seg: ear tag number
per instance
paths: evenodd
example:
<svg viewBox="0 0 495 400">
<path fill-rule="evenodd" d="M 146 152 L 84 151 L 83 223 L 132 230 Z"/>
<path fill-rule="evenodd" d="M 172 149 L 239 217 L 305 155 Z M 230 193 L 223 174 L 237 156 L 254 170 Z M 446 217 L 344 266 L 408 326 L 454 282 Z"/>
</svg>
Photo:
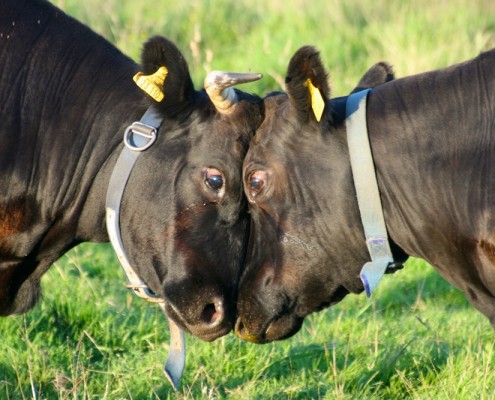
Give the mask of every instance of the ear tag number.
<svg viewBox="0 0 495 400">
<path fill-rule="evenodd" d="M 140 89 L 141 89 L 156 101 L 159 102 L 163 100 L 165 96 L 163 89 L 163 85 L 168 74 L 168 70 L 165 66 L 161 66 L 156 72 L 150 75 L 145 75 L 141 72 L 139 72 L 132 78 Z"/>
</svg>

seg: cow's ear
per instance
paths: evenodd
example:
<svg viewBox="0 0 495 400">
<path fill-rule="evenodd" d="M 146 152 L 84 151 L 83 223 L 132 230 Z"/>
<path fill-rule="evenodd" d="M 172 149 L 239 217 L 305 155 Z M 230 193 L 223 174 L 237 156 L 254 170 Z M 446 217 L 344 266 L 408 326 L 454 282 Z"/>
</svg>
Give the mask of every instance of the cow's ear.
<svg viewBox="0 0 495 400">
<path fill-rule="evenodd" d="M 138 73 L 134 78 L 139 87 L 145 91 L 155 102 L 159 104 L 159 108 L 166 109 L 174 104 L 183 104 L 191 100 L 195 93 L 194 86 L 189 71 L 187 63 L 182 54 L 174 44 L 166 38 L 159 36 L 155 36 L 150 39 L 144 44 L 141 57 L 142 67 L 142 72 Z"/>
<path fill-rule="evenodd" d="M 289 64 L 285 81 L 287 90 L 293 107 L 297 110 L 298 117 L 303 123 L 312 120 L 320 121 L 324 113 L 327 101 L 330 95 L 330 91 L 328 83 L 328 77 L 320 58 L 319 52 L 313 46 L 304 46 L 297 51 L 292 58 Z"/>
<path fill-rule="evenodd" d="M 377 86 L 386 82 L 391 81 L 395 79 L 395 74 L 392 67 L 389 63 L 383 61 L 377 63 L 370 68 L 363 76 L 356 87 L 351 93 L 351 94 L 367 88 L 373 88 Z"/>
</svg>

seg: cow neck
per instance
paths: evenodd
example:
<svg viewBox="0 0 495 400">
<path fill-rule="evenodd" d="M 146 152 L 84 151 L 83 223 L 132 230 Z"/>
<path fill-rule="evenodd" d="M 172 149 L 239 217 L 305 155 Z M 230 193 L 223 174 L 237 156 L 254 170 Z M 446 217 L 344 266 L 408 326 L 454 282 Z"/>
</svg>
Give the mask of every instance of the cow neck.
<svg viewBox="0 0 495 400">
<path fill-rule="evenodd" d="M 360 276 L 367 296 L 370 297 L 388 268 L 394 269 L 398 267 L 394 261 L 386 228 L 370 143 L 369 138 L 366 119 L 366 111 L 367 97 L 371 89 L 367 89 L 350 95 L 346 103 L 346 128 L 351 167 L 360 215 L 365 235 L 367 248 L 371 258 L 361 269 Z"/>
<path fill-rule="evenodd" d="M 120 226 L 120 207 L 127 181 L 140 154 L 155 143 L 158 130 L 164 119 L 154 107 L 149 107 L 139 122 L 135 122 L 128 127 L 124 134 L 124 146 L 114 167 L 111 175 L 107 191 L 105 208 L 106 212 L 106 225 L 110 241 L 128 281 L 127 288 L 131 289 L 137 296 L 151 302 L 158 303 L 168 320 L 170 332 L 170 348 L 163 372 L 177 391 L 184 368 L 186 355 L 184 333 L 166 314 L 164 299 L 158 296 L 148 288 L 145 282 L 141 280 L 128 260 L 122 240 Z"/>
</svg>

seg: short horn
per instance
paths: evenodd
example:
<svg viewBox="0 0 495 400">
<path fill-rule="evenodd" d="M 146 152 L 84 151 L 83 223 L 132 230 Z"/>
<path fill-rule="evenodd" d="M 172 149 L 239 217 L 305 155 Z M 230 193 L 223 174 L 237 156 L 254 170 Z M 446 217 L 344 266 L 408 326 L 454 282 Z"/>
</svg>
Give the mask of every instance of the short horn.
<svg viewBox="0 0 495 400">
<path fill-rule="evenodd" d="M 234 111 L 235 107 L 234 106 L 238 101 L 237 95 L 235 91 L 231 86 L 238 84 L 252 82 L 261 79 L 262 74 L 256 73 L 235 73 L 219 71 L 212 71 L 206 76 L 204 83 L 204 87 L 216 109 L 223 114 L 229 114 Z"/>
</svg>

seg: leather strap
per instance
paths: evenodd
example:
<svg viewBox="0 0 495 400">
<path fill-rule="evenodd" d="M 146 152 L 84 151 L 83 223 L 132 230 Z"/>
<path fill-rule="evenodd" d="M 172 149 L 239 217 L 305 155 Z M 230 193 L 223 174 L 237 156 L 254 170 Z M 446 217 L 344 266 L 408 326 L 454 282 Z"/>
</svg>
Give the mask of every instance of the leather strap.
<svg viewBox="0 0 495 400">
<path fill-rule="evenodd" d="M 127 128 L 124 134 L 124 146 L 114 167 L 107 190 L 106 203 L 106 220 L 107 230 L 112 245 L 127 278 L 128 283 L 127 287 L 133 291 L 136 295 L 150 302 L 158 303 L 168 320 L 170 332 L 170 347 L 164 370 L 165 375 L 177 391 L 185 365 L 186 355 L 184 334 L 174 321 L 169 318 L 166 313 L 164 300 L 155 294 L 139 277 L 128 260 L 121 237 L 120 222 L 120 207 L 124 191 L 131 172 L 140 154 L 154 144 L 158 129 L 164 120 L 154 108 L 150 106 L 139 122 L 135 122 Z"/>
<path fill-rule="evenodd" d="M 367 96 L 371 89 L 367 89 L 353 94 L 348 97 L 346 108 L 346 119 L 347 137 L 352 171 L 360 213 L 366 239 L 367 247 L 371 258 L 371 262 L 366 263 L 361 270 L 360 276 L 367 296 L 370 297 L 389 265 L 394 262 L 388 238 L 373 160 L 368 134 L 366 118 L 366 108 Z"/>
</svg>

